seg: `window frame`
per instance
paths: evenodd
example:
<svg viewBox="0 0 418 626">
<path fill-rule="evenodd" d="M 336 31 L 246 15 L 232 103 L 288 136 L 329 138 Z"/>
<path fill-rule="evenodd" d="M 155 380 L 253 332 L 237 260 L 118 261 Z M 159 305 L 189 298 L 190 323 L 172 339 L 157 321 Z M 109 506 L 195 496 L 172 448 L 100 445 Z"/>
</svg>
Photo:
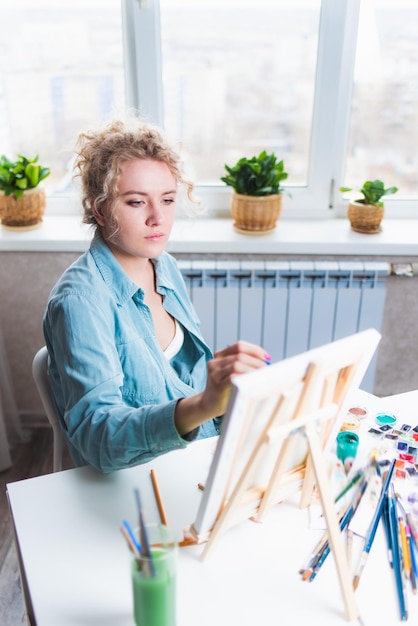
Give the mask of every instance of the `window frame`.
<svg viewBox="0 0 418 626">
<path fill-rule="evenodd" d="M 322 0 L 320 11 L 317 60 L 307 185 L 284 185 L 286 192 L 283 201 L 282 219 L 303 220 L 340 218 L 346 215 L 347 200 L 337 189 L 344 184 L 344 172 L 348 143 L 358 24 L 361 0 L 338 2 L 334 0 Z M 145 118 L 158 125 L 163 126 L 163 97 L 160 4 L 159 0 L 121 0 L 122 30 L 126 105 L 128 109 L 139 111 Z M 203 185 L 196 182 L 196 194 L 200 197 L 209 217 L 221 217 L 230 216 L 229 205 L 231 190 L 223 184 Z M 407 219 L 416 218 L 417 200 L 407 200 L 396 197 L 385 199 L 385 216 L 394 219 L 398 218 Z M 73 212 L 77 202 L 71 198 L 69 207 L 68 197 L 50 196 L 48 206 L 48 214 L 61 214 L 65 202 L 68 212 Z"/>
</svg>

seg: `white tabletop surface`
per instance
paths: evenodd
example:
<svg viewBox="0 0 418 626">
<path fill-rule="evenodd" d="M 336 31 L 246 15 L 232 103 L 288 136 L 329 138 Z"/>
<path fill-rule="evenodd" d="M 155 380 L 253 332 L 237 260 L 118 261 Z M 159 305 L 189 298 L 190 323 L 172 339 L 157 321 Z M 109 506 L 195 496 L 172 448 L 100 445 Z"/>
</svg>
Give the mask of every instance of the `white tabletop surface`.
<svg viewBox="0 0 418 626">
<path fill-rule="evenodd" d="M 181 539 L 182 531 L 194 521 L 201 494 L 197 484 L 205 482 L 216 439 L 196 442 L 184 450 L 168 454 L 138 467 L 103 476 L 91 468 L 80 468 L 9 484 L 7 488 L 10 504 L 38 626 L 133 626 L 132 601 L 129 571 L 130 556 L 119 529 L 123 518 L 136 525 L 135 487 L 139 487 L 149 521 L 159 519 L 149 473 L 152 467 L 156 472 L 169 523 Z M 310 528 L 308 510 L 300 510 L 293 499 L 274 507 L 261 525 L 247 520 L 222 534 L 206 561 L 199 560 L 203 546 L 193 546 L 179 549 L 177 626 L 242 626 L 313 623 L 328 626 L 347 624 L 334 561 L 331 554 L 313 583 L 303 582 L 298 574 L 323 532 Z M 383 528 L 381 523 L 355 596 L 364 626 L 393 625 L 401 622 L 393 574 L 388 564 Z M 402 423 L 418 424 L 417 391 L 380 401 L 366 393 L 358 392 L 352 403 L 367 406 L 370 416 L 362 422 L 361 455 L 375 444 L 366 432 L 377 410 L 394 411 Z M 418 598 L 408 590 L 409 622 L 418 623 Z M 362 541 L 355 537 L 352 564 L 354 569 Z"/>
</svg>

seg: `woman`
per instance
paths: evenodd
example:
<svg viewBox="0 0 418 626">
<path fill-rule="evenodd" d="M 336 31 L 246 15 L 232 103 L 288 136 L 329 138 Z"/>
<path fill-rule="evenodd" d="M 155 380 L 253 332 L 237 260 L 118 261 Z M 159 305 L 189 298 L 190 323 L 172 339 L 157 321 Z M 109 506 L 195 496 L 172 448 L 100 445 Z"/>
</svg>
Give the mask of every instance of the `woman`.
<svg viewBox="0 0 418 626">
<path fill-rule="evenodd" d="M 138 464 L 168 451 L 184 447 L 197 438 L 217 435 L 228 400 L 231 377 L 265 365 L 270 358 L 261 347 L 241 341 L 212 354 L 200 334 L 199 323 L 174 258 L 164 251 L 175 217 L 178 188 L 185 185 L 190 199 L 193 187 L 183 179 L 178 156 L 158 130 L 137 120 L 115 121 L 96 131 L 83 133 L 79 136 L 75 173 L 81 177 L 84 222 L 93 225 L 95 232 L 89 250 L 67 269 L 51 293 L 44 319 L 44 334 L 50 357 L 50 375 L 53 392 L 71 454 L 76 465 L 91 464 L 104 473 Z"/>
</svg>

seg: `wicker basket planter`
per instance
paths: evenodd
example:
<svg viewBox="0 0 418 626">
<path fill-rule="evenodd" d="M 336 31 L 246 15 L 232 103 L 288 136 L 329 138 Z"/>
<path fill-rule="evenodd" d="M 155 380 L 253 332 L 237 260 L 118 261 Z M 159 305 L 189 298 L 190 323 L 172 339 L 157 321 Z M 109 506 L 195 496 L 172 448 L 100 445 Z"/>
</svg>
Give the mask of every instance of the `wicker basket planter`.
<svg viewBox="0 0 418 626">
<path fill-rule="evenodd" d="M 281 194 L 277 194 L 265 196 L 251 196 L 234 193 L 232 194 L 230 207 L 232 216 L 234 220 L 233 226 L 236 231 L 244 234 L 257 235 L 267 234 L 274 231 L 276 227 L 276 223 L 280 215 L 282 206 L 282 198 Z"/>
<path fill-rule="evenodd" d="M 3 191 L 0 191 L 0 216 L 2 227 L 10 229 L 30 229 L 38 227 L 42 221 L 43 216 L 46 204 L 46 198 L 45 191 L 41 188 L 37 187 L 26 191 L 21 198 L 16 199 L 13 194 L 6 196 Z"/>
<path fill-rule="evenodd" d="M 356 232 L 367 234 L 375 234 L 381 232 L 381 222 L 384 216 L 384 206 L 377 206 L 354 201 L 349 203 L 347 210 L 347 215 L 351 225 L 351 229 Z"/>
</svg>

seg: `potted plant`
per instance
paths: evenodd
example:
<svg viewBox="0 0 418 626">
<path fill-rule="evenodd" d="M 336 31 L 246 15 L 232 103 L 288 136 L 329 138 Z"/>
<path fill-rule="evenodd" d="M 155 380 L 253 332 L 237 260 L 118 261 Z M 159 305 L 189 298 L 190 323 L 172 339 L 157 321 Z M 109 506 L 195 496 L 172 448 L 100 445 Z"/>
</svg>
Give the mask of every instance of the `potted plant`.
<svg viewBox="0 0 418 626">
<path fill-rule="evenodd" d="M 282 194 L 281 182 L 289 176 L 284 170 L 283 160 L 279 161 L 274 153 L 269 154 L 264 150 L 259 155 L 249 158 L 243 157 L 233 166 L 224 165 L 227 174 L 220 179 L 234 190 L 231 200 L 231 212 L 234 219 L 234 228 L 239 232 L 247 234 L 264 234 L 274 231 L 282 206 Z"/>
<path fill-rule="evenodd" d="M 45 191 L 39 185 L 50 173 L 50 169 L 38 164 L 38 155 L 33 158 L 28 158 L 22 155 L 18 155 L 17 161 L 12 161 L 2 154 L 0 158 L 0 218 L 3 227 L 15 229 L 24 229 L 33 228 L 40 224 L 45 209 L 46 201 Z"/>
<path fill-rule="evenodd" d="M 397 193 L 398 187 L 392 187 L 385 189 L 384 184 L 381 180 L 377 179 L 373 181 L 366 181 L 359 190 L 363 194 L 363 198 L 355 200 L 349 202 L 347 209 L 347 215 L 353 231 L 368 234 L 373 234 L 381 232 L 381 224 L 384 214 L 384 204 L 381 198 L 387 195 Z M 340 192 L 344 193 L 353 191 L 353 188 L 343 187 L 339 187 Z"/>
</svg>

